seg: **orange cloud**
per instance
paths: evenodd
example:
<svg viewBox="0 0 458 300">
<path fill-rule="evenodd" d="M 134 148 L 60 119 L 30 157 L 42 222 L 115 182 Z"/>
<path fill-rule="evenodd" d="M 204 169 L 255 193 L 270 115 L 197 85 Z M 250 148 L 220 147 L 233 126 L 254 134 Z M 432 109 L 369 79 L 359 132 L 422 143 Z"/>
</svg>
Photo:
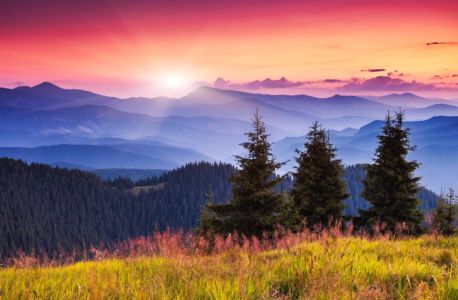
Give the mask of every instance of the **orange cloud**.
<svg viewBox="0 0 458 300">
<path fill-rule="evenodd" d="M 220 77 L 218 77 L 213 84 L 213 87 L 225 89 L 240 89 L 244 90 L 246 89 L 250 90 L 263 89 L 280 89 L 298 87 L 303 86 L 305 82 L 298 81 L 294 82 L 287 79 L 283 77 L 277 80 L 268 78 L 263 80 L 256 80 L 248 82 L 242 83 L 233 83 Z"/>
<path fill-rule="evenodd" d="M 393 91 L 404 92 L 413 91 L 411 92 L 420 91 L 453 90 L 449 88 L 439 87 L 433 84 L 420 82 L 414 80 L 408 81 L 398 78 L 393 78 L 389 76 L 377 76 L 377 77 L 366 79 L 353 78 L 350 82 L 338 88 L 338 90 L 347 91 L 358 91 L 356 92 L 363 91 L 389 91 L 387 92 Z"/>
<path fill-rule="evenodd" d="M 458 45 L 458 42 L 429 42 L 425 44 L 428 46 L 444 45 Z"/>
</svg>

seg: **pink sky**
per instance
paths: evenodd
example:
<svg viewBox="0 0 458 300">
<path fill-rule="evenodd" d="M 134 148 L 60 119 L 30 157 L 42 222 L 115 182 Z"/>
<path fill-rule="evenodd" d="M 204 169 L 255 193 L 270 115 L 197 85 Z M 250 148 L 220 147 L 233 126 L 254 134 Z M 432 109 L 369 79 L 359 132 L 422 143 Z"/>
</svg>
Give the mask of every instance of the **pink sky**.
<svg viewBox="0 0 458 300">
<path fill-rule="evenodd" d="M 35 1 L 7 0 L 0 3 L 0 86 L 11 87 L 24 84 L 31 85 L 44 81 L 51 81 L 65 87 L 89 89 L 101 93 L 119 96 L 177 96 L 187 93 L 200 81 L 211 85 L 219 76 L 225 79 L 218 83 L 229 88 L 284 93 L 329 94 L 333 93 L 374 94 L 405 91 L 444 97 L 458 97 L 458 1 L 420 1 L 248 1 L 185 1 Z"/>
</svg>

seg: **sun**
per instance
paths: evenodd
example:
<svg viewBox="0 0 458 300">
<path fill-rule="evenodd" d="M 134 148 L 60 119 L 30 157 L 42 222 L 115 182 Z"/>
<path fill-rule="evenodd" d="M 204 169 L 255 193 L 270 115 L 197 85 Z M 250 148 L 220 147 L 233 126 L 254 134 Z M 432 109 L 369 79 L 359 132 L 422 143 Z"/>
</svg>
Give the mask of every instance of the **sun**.
<svg viewBox="0 0 458 300">
<path fill-rule="evenodd" d="M 172 88 L 182 88 L 186 86 L 187 84 L 187 82 L 186 77 L 180 74 L 168 74 L 164 76 L 162 84 L 165 86 L 163 87 Z"/>
<path fill-rule="evenodd" d="M 155 92 L 167 97 L 181 97 L 191 92 L 195 89 L 196 85 L 195 81 L 193 81 L 193 77 L 190 73 L 184 72 L 162 72 L 158 73 L 155 81 Z"/>
</svg>

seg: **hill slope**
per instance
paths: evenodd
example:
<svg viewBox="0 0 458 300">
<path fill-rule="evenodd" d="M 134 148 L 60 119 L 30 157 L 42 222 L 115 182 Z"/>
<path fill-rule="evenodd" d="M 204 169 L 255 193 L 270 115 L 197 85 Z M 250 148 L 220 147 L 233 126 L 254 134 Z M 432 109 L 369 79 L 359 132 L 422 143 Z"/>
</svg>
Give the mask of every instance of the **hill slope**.
<svg viewBox="0 0 458 300">
<path fill-rule="evenodd" d="M 229 178 L 235 169 L 231 165 L 206 163 L 190 164 L 185 166 L 141 182 L 146 188 L 138 194 L 122 188 L 113 188 L 92 173 L 51 167 L 40 164 L 28 165 L 22 162 L 9 159 L 0 159 L 0 214 L 2 218 L 0 225 L 0 261 L 12 255 L 20 248 L 27 253 L 33 252 L 54 256 L 60 251 L 82 250 L 84 246 L 103 244 L 107 245 L 130 238 L 151 234 L 155 230 L 164 230 L 169 228 L 189 230 L 196 226 L 201 208 L 207 201 L 205 194 L 210 190 L 214 193 L 217 204 L 229 200 L 231 189 Z M 365 202 L 359 195 L 361 188 L 361 167 L 355 167 L 346 173 L 345 178 L 352 196 L 346 201 L 347 206 L 346 213 L 353 214 L 359 208 L 364 208 Z M 424 209 L 428 209 L 435 205 L 435 195 L 428 193 L 420 194 Z M 279 189 L 287 189 L 292 183 L 287 180 Z"/>
<path fill-rule="evenodd" d="M 92 173 L 56 168 L 40 164 L 28 165 L 20 161 L 2 158 L 0 162 L 0 215 L 2 216 L 0 224 L 0 262 L 4 260 L 21 249 L 27 253 L 33 252 L 53 256 L 62 251 L 68 252 L 80 250 L 89 245 L 109 244 L 129 238 L 150 234 L 157 228 L 164 229 L 168 227 L 189 229 L 196 224 L 196 216 L 206 201 L 205 194 L 210 187 L 220 199 L 227 199 L 229 186 L 226 184 L 233 169 L 230 165 L 204 163 L 188 165 L 152 179 L 159 183 L 164 183 L 162 189 L 153 189 L 136 197 L 126 191 L 113 189 Z"/>
</svg>

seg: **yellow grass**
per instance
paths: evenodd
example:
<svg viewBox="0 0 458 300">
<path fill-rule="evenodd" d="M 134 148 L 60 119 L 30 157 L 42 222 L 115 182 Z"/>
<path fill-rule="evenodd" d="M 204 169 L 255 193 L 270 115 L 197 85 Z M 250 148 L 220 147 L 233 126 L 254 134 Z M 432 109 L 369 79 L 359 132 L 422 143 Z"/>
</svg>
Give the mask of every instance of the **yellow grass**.
<svg viewBox="0 0 458 300">
<path fill-rule="evenodd" d="M 61 267 L 7 268 L 0 270 L 0 299 L 233 299 L 458 299 L 458 273 L 456 267 L 458 259 L 458 237 L 440 238 L 425 236 L 418 238 L 395 240 L 384 239 L 370 240 L 354 237 L 322 238 L 312 242 L 303 242 L 298 246 L 287 249 L 258 252 L 247 251 L 235 248 L 219 254 L 207 255 L 184 255 L 135 257 L 78 263 Z"/>
</svg>

